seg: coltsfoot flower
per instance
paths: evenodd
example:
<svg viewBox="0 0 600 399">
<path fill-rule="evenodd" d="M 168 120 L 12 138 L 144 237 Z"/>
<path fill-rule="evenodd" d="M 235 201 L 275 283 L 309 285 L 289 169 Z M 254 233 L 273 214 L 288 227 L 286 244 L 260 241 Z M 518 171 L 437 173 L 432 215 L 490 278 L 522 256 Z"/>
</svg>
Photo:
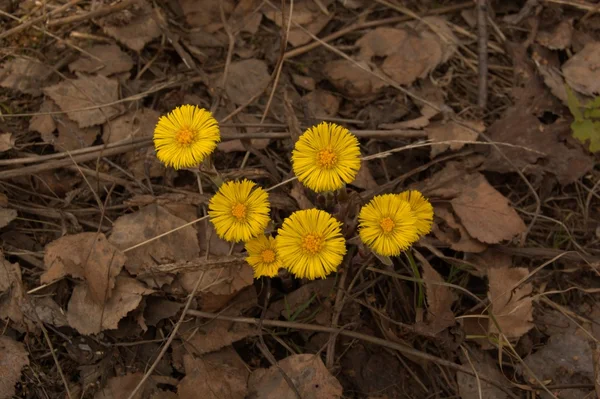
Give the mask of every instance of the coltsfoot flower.
<svg viewBox="0 0 600 399">
<path fill-rule="evenodd" d="M 422 193 L 416 190 L 410 190 L 397 194 L 399 198 L 409 203 L 410 207 L 416 218 L 415 227 L 420 238 L 421 237 L 431 232 L 434 214 L 432 205 L 422 194 Z"/>
<path fill-rule="evenodd" d="M 405 201 L 396 194 L 384 194 L 373 198 L 369 203 L 362 207 L 359 216 L 359 235 L 362 241 L 376 253 L 385 256 L 396 256 L 408 248 L 419 238 L 416 225 L 417 219 L 408 202 Z"/>
<path fill-rule="evenodd" d="M 219 190 L 211 199 L 209 203 L 209 215 L 218 236 L 230 242 L 248 241 L 263 233 L 269 222 L 270 204 L 268 200 L 268 194 L 260 187 L 251 181 L 245 179 L 240 182 L 232 181 L 222 184 Z"/>
<path fill-rule="evenodd" d="M 271 277 L 277 276 L 279 269 L 283 266 L 277 250 L 276 241 L 273 237 L 268 237 L 264 235 L 259 235 L 259 236 L 245 243 L 245 248 L 248 254 L 246 260 L 254 270 L 254 277 L 258 278 L 262 276 Z"/>
<path fill-rule="evenodd" d="M 156 125 L 153 137 L 158 159 L 166 165 L 178 169 L 198 166 L 209 155 L 213 152 L 220 140 L 220 133 L 218 123 L 209 111 L 192 105 L 184 105 L 176 108 L 168 114 L 161 117 Z"/>
<path fill-rule="evenodd" d="M 278 235 L 276 239 L 278 252 L 285 267 L 298 278 L 307 278 L 312 280 L 318 278 L 324 278 L 332 272 L 336 271 L 341 263 L 346 252 L 345 240 L 341 233 L 341 223 L 328 213 L 317 209 L 295 211 L 290 217 L 283 221 L 282 227 L 278 231 Z"/>
<path fill-rule="evenodd" d="M 292 154 L 292 164 L 294 172 L 300 182 L 310 189 L 316 192 L 334 191 L 352 182 L 355 178 L 361 166 L 359 142 L 346 128 L 332 123 L 323 122 L 308 129 L 299 137 Z"/>
</svg>

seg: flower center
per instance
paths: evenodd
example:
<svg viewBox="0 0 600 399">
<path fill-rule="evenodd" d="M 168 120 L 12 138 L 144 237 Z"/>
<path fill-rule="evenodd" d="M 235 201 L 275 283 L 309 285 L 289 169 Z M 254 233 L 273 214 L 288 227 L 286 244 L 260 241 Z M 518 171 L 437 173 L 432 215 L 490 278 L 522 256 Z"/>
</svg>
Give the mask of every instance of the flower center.
<svg viewBox="0 0 600 399">
<path fill-rule="evenodd" d="M 194 131 L 188 128 L 184 127 L 184 128 L 179 129 L 176 134 L 175 137 L 176 142 L 181 145 L 188 145 L 192 143 L 194 138 Z"/>
<path fill-rule="evenodd" d="M 387 217 L 383 219 L 379 223 L 384 233 L 390 233 L 393 229 L 395 227 L 395 223 L 394 222 L 391 218 Z"/>
<path fill-rule="evenodd" d="M 329 169 L 333 168 L 337 162 L 337 155 L 329 148 L 321 150 L 317 153 L 317 165 L 322 168 Z"/>
<path fill-rule="evenodd" d="M 302 240 L 302 247 L 304 251 L 309 253 L 313 255 L 317 254 L 322 248 L 324 240 L 320 235 L 312 234 L 307 234 Z"/>
<path fill-rule="evenodd" d="M 261 255 L 263 262 L 267 263 L 271 263 L 275 261 L 275 253 L 274 251 L 270 249 L 265 249 L 267 250 L 262 251 Z"/>
<path fill-rule="evenodd" d="M 241 203 L 236 203 L 232 208 L 232 215 L 238 219 L 238 221 L 245 219 L 247 211 L 247 206 Z"/>
</svg>

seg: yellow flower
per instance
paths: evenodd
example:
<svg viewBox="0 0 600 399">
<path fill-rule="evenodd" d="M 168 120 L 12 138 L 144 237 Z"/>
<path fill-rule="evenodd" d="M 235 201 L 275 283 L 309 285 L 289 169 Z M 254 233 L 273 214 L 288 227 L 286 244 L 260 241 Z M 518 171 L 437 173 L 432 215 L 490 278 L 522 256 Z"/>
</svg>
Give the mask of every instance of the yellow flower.
<svg viewBox="0 0 600 399">
<path fill-rule="evenodd" d="M 263 233 L 270 220 L 269 214 L 270 206 L 267 193 L 251 181 L 245 179 L 240 182 L 227 182 L 221 185 L 220 189 L 211 199 L 209 203 L 209 216 L 219 237 L 231 242 L 247 241 Z"/>
<path fill-rule="evenodd" d="M 416 225 L 417 219 L 408 202 L 404 201 L 397 194 L 384 194 L 373 198 L 369 203 L 363 206 L 359 214 L 359 233 L 361 240 L 375 252 L 380 255 L 387 256 L 395 256 L 407 248 L 418 239 L 418 235 Z"/>
<path fill-rule="evenodd" d="M 261 235 L 245 243 L 245 248 L 248 253 L 246 260 L 252 267 L 254 270 L 254 277 L 258 278 L 262 276 L 270 277 L 274 277 L 278 275 L 278 270 L 282 267 L 282 263 L 278 254 L 276 246 L 276 240 L 272 237 L 266 237 L 265 235 Z"/>
<path fill-rule="evenodd" d="M 315 192 L 333 191 L 340 188 L 354 180 L 360 168 L 360 152 L 358 139 L 345 128 L 331 123 L 324 122 L 306 130 L 296 143 L 292 156 L 292 163 L 294 172 L 300 182 Z"/>
<path fill-rule="evenodd" d="M 166 165 L 177 169 L 198 166 L 209 155 L 213 152 L 220 140 L 220 133 L 218 123 L 209 111 L 192 105 L 184 105 L 175 109 L 165 116 L 160 118 L 155 128 L 154 135 L 154 142 L 158 159 Z"/>
<path fill-rule="evenodd" d="M 397 194 L 399 198 L 409 203 L 412 211 L 416 217 L 415 227 L 420 238 L 421 237 L 427 234 L 431 231 L 433 220 L 433 208 L 430 202 L 423 196 L 421 192 L 414 190 L 410 190 Z"/>
<path fill-rule="evenodd" d="M 341 224 L 327 212 L 316 209 L 296 211 L 288 218 L 283 221 L 283 225 L 278 231 L 278 235 L 276 239 L 278 252 L 285 267 L 297 277 L 310 279 L 323 278 L 335 271 L 341 263 L 346 252 L 345 240 L 341 233 Z"/>
</svg>

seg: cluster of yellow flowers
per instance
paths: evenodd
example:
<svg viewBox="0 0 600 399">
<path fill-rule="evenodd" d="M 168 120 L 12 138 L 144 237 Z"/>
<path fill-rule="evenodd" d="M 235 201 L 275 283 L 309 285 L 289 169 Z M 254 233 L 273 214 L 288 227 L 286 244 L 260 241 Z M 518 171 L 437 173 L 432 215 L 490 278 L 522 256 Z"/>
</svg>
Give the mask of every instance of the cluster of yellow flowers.
<svg viewBox="0 0 600 399">
<path fill-rule="evenodd" d="M 267 192 L 250 180 L 239 181 L 230 181 L 223 184 L 209 202 L 209 216 L 218 236 L 230 242 L 244 242 L 248 255 L 246 260 L 253 267 L 255 276 L 275 277 L 281 267 L 300 278 L 323 278 L 337 270 L 347 250 L 341 223 L 326 211 L 315 209 L 297 211 L 284 220 L 275 238 L 264 234 L 270 222 L 270 205 Z M 346 128 L 333 124 L 324 122 L 307 130 L 298 140 L 292 154 L 292 168 L 299 181 L 311 190 L 321 193 L 343 189 L 355 179 L 361 164 L 359 142 Z M 407 249 L 416 241 L 430 232 L 433 218 L 433 208 L 420 192 L 413 190 L 397 194 L 387 194 L 376 196 L 359 211 L 359 235 L 362 241 L 376 253 L 383 256 L 395 256 Z M 159 119 L 154 135 L 157 157 L 164 163 L 177 169 L 196 166 L 212 153 L 220 139 L 218 124 L 209 111 L 185 104 Z"/>
</svg>

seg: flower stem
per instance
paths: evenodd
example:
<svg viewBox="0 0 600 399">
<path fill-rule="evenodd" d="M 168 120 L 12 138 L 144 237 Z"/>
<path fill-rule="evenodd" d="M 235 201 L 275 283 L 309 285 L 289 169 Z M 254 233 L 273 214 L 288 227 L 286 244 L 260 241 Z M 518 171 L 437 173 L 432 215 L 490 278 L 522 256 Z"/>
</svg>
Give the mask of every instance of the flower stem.
<svg viewBox="0 0 600 399">
<path fill-rule="evenodd" d="M 406 256 L 410 264 L 415 278 L 420 280 L 417 282 L 418 288 L 417 308 L 423 308 L 424 301 L 423 282 L 422 282 L 418 266 L 417 266 L 414 258 L 410 249 L 405 252 Z"/>
</svg>

